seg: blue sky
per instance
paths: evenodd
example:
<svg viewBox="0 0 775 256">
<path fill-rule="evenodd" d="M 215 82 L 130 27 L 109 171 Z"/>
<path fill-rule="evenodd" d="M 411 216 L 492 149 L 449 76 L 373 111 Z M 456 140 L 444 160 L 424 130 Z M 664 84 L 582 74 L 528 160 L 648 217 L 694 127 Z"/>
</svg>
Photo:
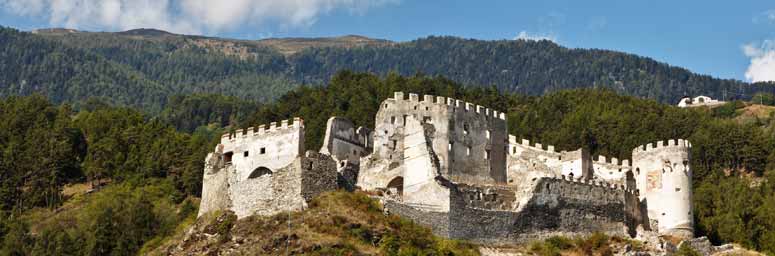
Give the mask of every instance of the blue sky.
<svg viewBox="0 0 775 256">
<path fill-rule="evenodd" d="M 518 1 L 309 0 L 305 1 L 267 0 L 54 0 L 0 0 L 0 24 L 26 30 L 42 27 L 65 27 L 88 30 L 115 31 L 141 27 L 152 27 L 183 33 L 250 39 L 269 37 L 311 37 L 355 34 L 398 41 L 406 41 L 431 35 L 448 35 L 481 39 L 548 38 L 569 47 L 612 49 L 645 56 L 712 76 L 750 81 L 775 80 L 775 1 L 664 1 L 572 1 L 568 0 Z"/>
</svg>

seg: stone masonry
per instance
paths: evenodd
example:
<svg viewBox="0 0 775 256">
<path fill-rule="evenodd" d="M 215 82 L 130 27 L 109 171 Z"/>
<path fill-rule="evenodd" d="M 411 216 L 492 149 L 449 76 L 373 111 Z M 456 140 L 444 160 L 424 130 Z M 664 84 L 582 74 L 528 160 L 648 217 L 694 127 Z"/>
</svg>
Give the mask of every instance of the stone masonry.
<svg viewBox="0 0 775 256">
<path fill-rule="evenodd" d="M 318 194 L 339 188 L 372 191 L 383 203 L 386 212 L 403 216 L 430 227 L 437 235 L 495 245 L 522 243 L 555 235 L 573 235 L 597 232 L 639 238 L 667 235 L 683 238 L 693 238 L 690 142 L 683 140 L 662 141 L 633 149 L 633 161 L 592 155 L 586 150 L 558 151 L 552 146 L 529 142 L 508 134 L 505 113 L 451 98 L 412 94 L 396 92 L 394 97 L 383 101 L 375 118 L 374 130 L 357 126 L 345 118 L 332 117 L 328 120 L 323 147 L 317 152 L 304 150 L 304 125 L 300 118 L 223 135 L 220 145 L 206 158 L 200 214 L 217 210 L 233 210 L 240 218 L 252 215 L 269 215 L 288 210 L 300 210 Z"/>
</svg>

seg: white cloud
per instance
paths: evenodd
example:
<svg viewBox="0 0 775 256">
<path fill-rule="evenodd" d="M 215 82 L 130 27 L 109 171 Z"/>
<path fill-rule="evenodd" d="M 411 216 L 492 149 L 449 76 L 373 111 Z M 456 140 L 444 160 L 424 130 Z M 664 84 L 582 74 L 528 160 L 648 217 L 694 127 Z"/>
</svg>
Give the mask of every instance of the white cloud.
<svg viewBox="0 0 775 256">
<path fill-rule="evenodd" d="M 750 63 L 745 74 L 745 78 L 752 82 L 769 81 L 775 81 L 775 40 L 764 40 L 761 44 L 751 43 L 747 44 L 742 47 L 744 54 L 751 59 Z"/>
<path fill-rule="evenodd" d="M 556 35 L 552 33 L 540 34 L 531 34 L 526 31 L 522 30 L 514 39 L 515 40 L 537 41 L 544 40 L 548 40 L 553 42 L 557 42 L 557 37 Z"/>
<path fill-rule="evenodd" d="M 361 15 L 372 8 L 394 3 L 399 0 L 0 0 L 0 7 L 17 15 L 47 18 L 51 25 L 80 29 L 124 30 L 138 28 L 156 28 L 178 33 L 187 33 L 194 34 L 232 30 L 245 26 L 257 26 L 269 22 L 274 22 L 285 27 L 304 27 L 314 24 L 320 15 L 326 14 L 337 9 L 348 11 L 351 15 Z"/>
</svg>

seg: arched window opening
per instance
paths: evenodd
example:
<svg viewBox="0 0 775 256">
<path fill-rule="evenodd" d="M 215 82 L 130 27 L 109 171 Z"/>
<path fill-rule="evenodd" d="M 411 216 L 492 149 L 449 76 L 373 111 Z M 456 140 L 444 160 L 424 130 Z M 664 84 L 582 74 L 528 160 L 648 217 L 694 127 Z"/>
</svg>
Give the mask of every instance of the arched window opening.
<svg viewBox="0 0 775 256">
<path fill-rule="evenodd" d="M 387 187 L 388 191 L 392 191 L 395 190 L 397 196 L 401 197 L 403 192 L 403 177 L 399 176 L 394 178 L 388 183 Z"/>
<path fill-rule="evenodd" d="M 263 167 L 259 167 L 252 171 L 248 178 L 251 179 L 260 177 L 266 175 L 272 175 L 273 173 L 270 169 L 262 166 Z"/>
</svg>

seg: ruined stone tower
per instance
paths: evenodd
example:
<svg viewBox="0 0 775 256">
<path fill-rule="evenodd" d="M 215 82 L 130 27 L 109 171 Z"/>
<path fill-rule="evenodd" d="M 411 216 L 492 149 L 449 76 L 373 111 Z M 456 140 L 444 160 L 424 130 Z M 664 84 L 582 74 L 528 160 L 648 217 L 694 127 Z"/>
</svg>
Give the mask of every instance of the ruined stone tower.
<svg viewBox="0 0 775 256">
<path fill-rule="evenodd" d="M 648 210 L 648 218 L 652 227 L 657 229 L 660 234 L 688 238 L 693 237 L 692 186 L 692 173 L 690 165 L 690 156 L 691 144 L 687 141 L 680 139 L 676 140 L 660 141 L 635 148 L 632 154 L 637 186 L 640 192 L 640 201 L 645 204 Z"/>
<path fill-rule="evenodd" d="M 404 162 L 403 148 L 406 127 L 410 117 L 424 124 L 433 124 L 432 148 L 438 158 L 440 170 L 444 176 L 456 182 L 467 183 L 492 183 L 506 182 L 507 125 L 504 114 L 483 106 L 450 98 L 426 95 L 421 99 L 418 94 L 410 93 L 406 99 L 403 92 L 395 92 L 394 97 L 383 101 L 376 116 L 373 142 L 374 152 L 370 160 L 375 165 L 381 164 L 373 174 L 374 180 L 361 180 L 362 188 L 384 187 L 382 176 L 389 178 L 400 175 Z"/>
</svg>

